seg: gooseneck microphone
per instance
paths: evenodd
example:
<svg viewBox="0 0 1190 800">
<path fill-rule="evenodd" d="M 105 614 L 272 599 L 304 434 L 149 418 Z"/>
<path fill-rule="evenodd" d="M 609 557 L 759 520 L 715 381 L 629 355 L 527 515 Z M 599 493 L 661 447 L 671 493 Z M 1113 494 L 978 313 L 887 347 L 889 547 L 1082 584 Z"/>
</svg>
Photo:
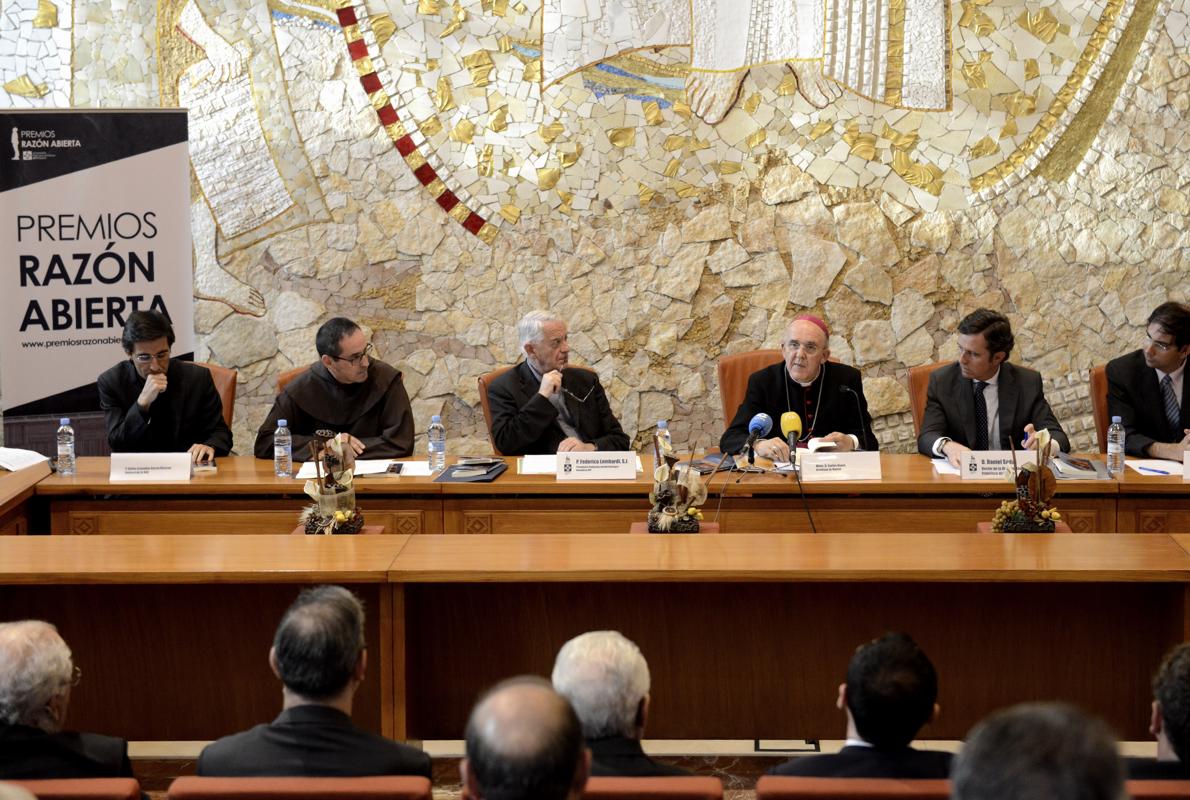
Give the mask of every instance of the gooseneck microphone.
<svg viewBox="0 0 1190 800">
<path fill-rule="evenodd" d="M 858 393 L 851 387 L 847 385 L 840 385 L 840 391 L 852 395 L 856 406 L 859 425 L 861 433 L 861 441 L 865 450 L 872 450 L 876 448 L 870 446 L 868 441 L 867 432 L 867 426 L 865 422 L 864 416 Z"/>
<path fill-rule="evenodd" d="M 799 491 L 807 517 L 812 532 L 816 533 L 816 527 L 808 505 L 808 501 L 800 475 L 800 470 L 797 466 L 796 449 L 797 442 L 802 433 L 802 421 L 799 414 L 788 410 L 782 414 L 780 419 L 781 429 L 790 449 L 790 460 L 794 467 L 794 474 L 799 487 Z"/>
<path fill-rule="evenodd" d="M 755 415 L 749 423 L 748 430 L 749 435 L 744 447 L 748 452 L 748 461 L 750 465 L 755 463 L 755 456 L 754 445 L 757 440 L 768 435 L 772 428 L 772 420 L 770 416 L 762 412 Z"/>
</svg>

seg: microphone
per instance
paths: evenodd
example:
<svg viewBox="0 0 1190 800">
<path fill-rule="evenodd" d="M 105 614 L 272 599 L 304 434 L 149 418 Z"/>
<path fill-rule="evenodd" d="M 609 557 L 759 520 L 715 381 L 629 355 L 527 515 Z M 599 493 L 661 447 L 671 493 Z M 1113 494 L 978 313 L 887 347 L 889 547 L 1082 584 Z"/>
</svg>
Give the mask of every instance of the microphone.
<svg viewBox="0 0 1190 800">
<path fill-rule="evenodd" d="M 749 464 L 754 463 L 754 453 L 753 446 L 758 439 L 767 435 L 772 430 L 772 420 L 770 416 L 762 412 L 755 415 L 749 423 L 748 430 L 749 435 L 744 446 L 748 451 L 749 455 Z"/>
<path fill-rule="evenodd" d="M 781 430 L 786 440 L 791 452 L 790 460 L 793 461 L 793 452 L 795 448 L 797 440 L 800 439 L 802 432 L 802 422 L 800 416 L 797 412 L 787 411 L 782 414 L 780 420 Z"/>
<path fill-rule="evenodd" d="M 866 450 L 876 449 L 869 446 L 867 434 L 867 425 L 866 425 L 859 395 L 853 388 L 847 385 L 840 385 L 840 391 L 852 395 L 857 409 L 857 413 L 863 447 Z"/>
</svg>

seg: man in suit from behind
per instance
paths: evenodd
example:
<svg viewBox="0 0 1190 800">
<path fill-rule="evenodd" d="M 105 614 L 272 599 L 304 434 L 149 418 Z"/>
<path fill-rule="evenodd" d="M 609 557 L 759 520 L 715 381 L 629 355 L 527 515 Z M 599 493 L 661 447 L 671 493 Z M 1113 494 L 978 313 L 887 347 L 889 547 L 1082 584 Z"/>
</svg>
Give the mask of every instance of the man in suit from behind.
<svg viewBox="0 0 1190 800">
<path fill-rule="evenodd" d="M 938 715 L 936 671 L 930 660 L 913 639 L 905 633 L 889 633 L 859 647 L 849 664 L 845 683 L 839 686 L 837 707 L 847 715 L 846 746 L 836 754 L 797 757 L 771 770 L 773 775 L 854 778 L 943 779 L 948 777 L 952 755 L 945 752 L 916 750 L 910 746 L 920 729 Z"/>
<path fill-rule="evenodd" d="M 653 761 L 644 751 L 641 745 L 650 703 L 650 676 L 647 662 L 635 643 L 615 631 L 592 631 L 567 641 L 558 653 L 552 675 L 554 689 L 569 701 L 581 723 L 586 743 L 592 752 L 591 775 L 598 776 L 646 777 L 655 776 L 687 776 L 687 770 Z"/>
<path fill-rule="evenodd" d="M 1070 442 L 1045 398 L 1040 373 L 1008 362 L 1015 340 L 1008 318 L 997 312 L 982 308 L 966 316 L 958 325 L 959 358 L 954 364 L 935 370 L 930 376 L 922 425 L 918 440 L 919 452 L 927 456 L 947 458 L 952 465 L 959 467 L 963 453 L 972 450 L 1008 450 L 1011 442 L 1017 449 L 1033 447 L 1037 430 L 1047 429 L 1062 451 L 1070 452 Z"/>
<path fill-rule="evenodd" d="M 199 754 L 197 775 L 225 777 L 273 776 L 325 776 L 416 775 L 431 778 L 431 758 L 422 751 L 355 727 L 351 722 L 352 699 L 364 679 L 367 664 L 364 634 L 364 611 L 358 597 L 340 586 L 325 586 L 304 590 L 283 616 L 269 653 L 269 665 L 283 684 L 283 711 L 274 721 L 212 742 Z"/>
<path fill-rule="evenodd" d="M 1128 760 L 1128 778 L 1135 779 L 1190 780 L 1190 643 L 1182 643 L 1173 648 L 1164 658 L 1152 681 L 1153 700 L 1151 706 L 1150 731 L 1157 739 L 1157 758 L 1132 758 Z"/>
<path fill-rule="evenodd" d="M 1126 455 L 1183 461 L 1185 450 L 1190 450 L 1190 390 L 1188 390 L 1186 364 L 1190 351 L 1190 306 L 1175 301 L 1158 305 L 1148 318 L 1145 342 L 1142 348 L 1110 361 L 1107 366 L 1109 416 L 1120 416 L 1125 430 Z"/>
<path fill-rule="evenodd" d="M 527 313 L 517 324 L 518 337 L 525 356 L 524 360 L 494 380 L 488 389 L 493 445 L 503 455 L 553 454 L 566 451 L 627 450 L 631 442 L 612 412 L 605 392 L 595 371 L 570 367 L 567 322 L 549 312 L 538 310 Z"/>
<path fill-rule="evenodd" d="M 48 779 L 133 777 L 125 739 L 96 734 L 63 731 L 62 726 L 69 705 L 71 690 L 82 674 L 73 664 L 71 651 L 52 624 L 41 621 L 0 622 L 0 779 Z"/>
</svg>

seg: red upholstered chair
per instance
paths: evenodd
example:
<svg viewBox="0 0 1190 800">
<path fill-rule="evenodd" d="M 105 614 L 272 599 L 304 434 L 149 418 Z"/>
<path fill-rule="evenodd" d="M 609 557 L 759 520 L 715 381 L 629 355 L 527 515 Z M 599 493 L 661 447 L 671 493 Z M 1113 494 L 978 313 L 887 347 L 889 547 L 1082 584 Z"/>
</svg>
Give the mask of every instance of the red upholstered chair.
<svg viewBox="0 0 1190 800">
<path fill-rule="evenodd" d="M 1107 447 L 1107 430 L 1109 426 L 1108 401 L 1108 382 L 1106 376 L 1106 365 L 1096 365 L 1089 370 L 1090 393 L 1093 419 L 1095 426 L 1099 453 L 1106 453 Z"/>
<path fill-rule="evenodd" d="M 24 788 L 42 800 L 140 800 L 140 786 L 135 778 L 91 778 L 82 779 L 19 780 L 9 782 Z"/>
<path fill-rule="evenodd" d="M 423 777 L 401 776 L 351 777 L 282 777 L 226 778 L 185 776 L 175 779 L 168 790 L 169 800 L 337 800 L 344 797 L 353 800 L 431 800 L 431 782 Z"/>
<path fill-rule="evenodd" d="M 1190 781 L 1170 780 L 1133 780 L 1126 782 L 1127 794 L 1129 798 L 1144 798 L 1160 800 L 1183 800 L 1190 797 Z"/>
<path fill-rule="evenodd" d="M 908 374 L 908 379 L 912 418 L 916 435 L 920 435 L 926 402 L 929 378 L 934 371 L 949 364 L 954 363 L 953 359 L 910 368 Z"/>
<path fill-rule="evenodd" d="M 699 776 L 687 777 L 593 777 L 589 779 L 583 794 L 584 800 L 721 800 L 723 796 L 722 781 L 718 778 Z"/>
<path fill-rule="evenodd" d="M 850 778 L 826 778 L 763 776 L 756 786 L 757 800 L 905 800 L 912 797 L 921 800 L 944 800 L 950 796 L 950 782 L 946 780 L 917 780 Z"/>
<path fill-rule="evenodd" d="M 231 427 L 234 410 L 234 404 L 236 393 L 238 372 L 233 369 L 206 362 L 194 362 L 196 366 L 204 367 L 210 371 L 216 389 L 222 403 L 224 420 L 227 427 Z"/>
<path fill-rule="evenodd" d="M 277 394 L 280 394 L 291 381 L 310 368 L 310 365 L 304 365 L 283 372 L 279 374 L 277 382 Z"/>
<path fill-rule="evenodd" d="M 514 367 L 505 366 L 478 376 L 478 391 L 493 452 L 497 456 L 503 455 L 496 446 L 492 434 L 492 418 L 488 395 L 488 388 L 492 382 Z"/>
<path fill-rule="evenodd" d="M 717 368 L 723 414 L 723 423 L 725 430 L 730 424 L 746 394 L 748 379 L 754 372 L 783 360 L 780 349 L 759 349 L 720 357 Z"/>
</svg>

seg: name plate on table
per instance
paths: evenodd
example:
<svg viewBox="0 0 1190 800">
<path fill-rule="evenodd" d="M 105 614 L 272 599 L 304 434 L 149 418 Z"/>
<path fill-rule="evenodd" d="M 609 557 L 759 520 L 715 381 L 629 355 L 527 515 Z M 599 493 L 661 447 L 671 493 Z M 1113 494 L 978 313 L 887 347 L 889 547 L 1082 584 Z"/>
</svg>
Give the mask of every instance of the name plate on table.
<svg viewBox="0 0 1190 800">
<path fill-rule="evenodd" d="M 1190 482 L 1190 450 L 1186 450 L 1183 455 L 1183 478 L 1184 482 Z"/>
<path fill-rule="evenodd" d="M 111 458 L 109 479 L 114 482 L 149 481 L 189 481 L 191 477 L 191 456 L 186 452 L 178 453 L 112 453 Z"/>
<path fill-rule="evenodd" d="M 969 451 L 962 454 L 960 466 L 961 477 L 966 480 L 1003 480 L 1015 474 L 1013 468 L 1014 463 L 1013 452 L 1008 450 L 999 451 Z M 1015 451 L 1015 462 L 1018 468 L 1027 463 L 1036 463 L 1036 453 L 1032 451 Z"/>
<path fill-rule="evenodd" d="M 558 480 L 632 480 L 636 478 L 637 472 L 636 468 L 637 456 L 634 451 L 596 451 L 594 452 L 566 452 L 557 454 L 556 476 Z"/>
<path fill-rule="evenodd" d="M 880 452 L 842 452 L 819 451 L 802 453 L 800 460 L 802 480 L 807 481 L 829 481 L 880 480 L 882 476 L 880 456 Z"/>
</svg>

